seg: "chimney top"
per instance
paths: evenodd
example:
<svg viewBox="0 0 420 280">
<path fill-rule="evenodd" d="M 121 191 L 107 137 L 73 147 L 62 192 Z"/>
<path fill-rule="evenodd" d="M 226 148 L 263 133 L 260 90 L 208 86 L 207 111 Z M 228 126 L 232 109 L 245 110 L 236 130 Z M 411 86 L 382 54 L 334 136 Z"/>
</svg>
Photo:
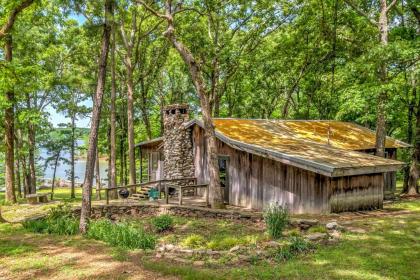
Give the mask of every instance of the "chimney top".
<svg viewBox="0 0 420 280">
<path fill-rule="evenodd" d="M 189 106 L 188 104 L 171 104 L 173 105 L 168 105 L 163 108 L 163 111 L 165 115 L 175 115 L 180 114 L 185 115 L 183 114 L 188 114 Z"/>
</svg>

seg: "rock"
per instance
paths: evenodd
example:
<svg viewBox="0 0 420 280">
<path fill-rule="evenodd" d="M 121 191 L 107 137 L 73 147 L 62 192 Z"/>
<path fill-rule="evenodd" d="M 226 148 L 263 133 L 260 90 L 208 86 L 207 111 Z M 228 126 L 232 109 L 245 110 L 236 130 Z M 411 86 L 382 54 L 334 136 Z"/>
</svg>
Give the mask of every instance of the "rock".
<svg viewBox="0 0 420 280">
<path fill-rule="evenodd" d="M 194 250 L 188 249 L 180 249 L 182 250 L 178 250 L 178 252 L 185 254 L 189 256 L 192 256 L 194 254 Z"/>
<path fill-rule="evenodd" d="M 308 224 L 299 224 L 299 228 L 302 230 L 306 230 L 310 228 L 312 226 Z"/>
<path fill-rule="evenodd" d="M 339 226 L 337 222 L 333 221 L 334 222 L 330 222 L 326 224 L 326 228 L 329 230 L 337 229 Z"/>
<path fill-rule="evenodd" d="M 171 251 L 175 249 L 175 245 L 171 244 L 166 244 L 164 247 L 166 251 Z"/>
<path fill-rule="evenodd" d="M 195 266 L 204 266 L 205 262 L 203 261 L 194 261 L 193 264 Z"/>
<path fill-rule="evenodd" d="M 158 258 L 159 259 L 163 257 L 163 254 L 159 253 L 158 252 L 155 256 L 155 258 Z"/>
<path fill-rule="evenodd" d="M 324 239 L 326 239 L 327 235 L 326 233 L 311 233 L 313 234 L 306 235 L 306 238 L 310 241 L 318 241 Z"/>
<path fill-rule="evenodd" d="M 319 220 L 315 219 L 301 219 L 300 222 L 300 224 L 305 224 L 309 225 L 314 226 L 319 224 Z"/>
<path fill-rule="evenodd" d="M 164 252 L 165 250 L 165 246 L 160 246 L 162 247 L 158 247 L 157 250 L 159 252 Z"/>
<path fill-rule="evenodd" d="M 190 261 L 189 260 L 178 257 L 176 257 L 171 260 L 181 263 L 190 263 Z"/>
<path fill-rule="evenodd" d="M 268 247 L 275 247 L 273 248 L 278 247 L 280 246 L 280 243 L 276 241 L 269 241 L 267 244 Z"/>
<path fill-rule="evenodd" d="M 341 233 L 339 231 L 335 230 L 334 230 L 329 234 L 332 238 L 337 239 L 339 239 L 341 237 Z"/>
<path fill-rule="evenodd" d="M 233 247 L 228 251 L 231 253 L 233 253 L 239 250 L 240 250 L 241 247 L 238 245 L 237 245 Z"/>
</svg>

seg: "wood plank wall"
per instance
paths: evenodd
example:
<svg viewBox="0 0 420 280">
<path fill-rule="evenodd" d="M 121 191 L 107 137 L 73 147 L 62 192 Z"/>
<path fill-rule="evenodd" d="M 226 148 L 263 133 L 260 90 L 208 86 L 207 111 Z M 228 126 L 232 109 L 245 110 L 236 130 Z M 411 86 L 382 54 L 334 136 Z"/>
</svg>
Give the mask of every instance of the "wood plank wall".
<svg viewBox="0 0 420 280">
<path fill-rule="evenodd" d="M 383 190 L 383 183 L 382 174 L 373 174 L 347 177 L 331 178 L 265 158 L 234 149 L 218 140 L 219 155 L 228 156 L 231 161 L 228 168 L 230 187 L 229 204 L 258 210 L 262 210 L 271 203 L 277 203 L 288 206 L 292 213 L 324 213 L 376 208 L 382 207 Z M 195 159 L 195 175 L 200 183 L 208 182 L 207 159 L 207 154 L 203 131 L 196 125 L 193 130 L 194 155 Z"/>
</svg>

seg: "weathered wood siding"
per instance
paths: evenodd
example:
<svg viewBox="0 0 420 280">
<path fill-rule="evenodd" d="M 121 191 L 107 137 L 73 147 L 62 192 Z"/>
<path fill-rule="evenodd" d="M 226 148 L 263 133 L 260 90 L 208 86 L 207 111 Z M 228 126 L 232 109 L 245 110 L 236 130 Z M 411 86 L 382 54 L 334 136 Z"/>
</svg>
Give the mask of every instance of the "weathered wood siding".
<svg viewBox="0 0 420 280">
<path fill-rule="evenodd" d="M 270 159 L 255 155 L 232 148 L 218 140 L 218 155 L 229 157 L 228 171 L 229 175 L 229 204 L 260 210 L 272 203 L 277 203 L 288 206 L 293 213 L 323 213 L 363 209 L 378 208 L 382 207 L 382 193 L 383 183 L 382 174 L 377 174 L 332 178 L 281 163 Z M 208 182 L 207 153 L 203 132 L 201 128 L 195 126 L 193 132 L 195 175 L 200 183 Z"/>
<path fill-rule="evenodd" d="M 330 178 L 329 187 L 332 191 L 331 198 L 330 197 L 331 212 L 337 212 L 361 210 L 368 210 L 382 208 L 383 204 L 383 186 L 384 182 L 382 173 L 375 174 Z"/>
</svg>

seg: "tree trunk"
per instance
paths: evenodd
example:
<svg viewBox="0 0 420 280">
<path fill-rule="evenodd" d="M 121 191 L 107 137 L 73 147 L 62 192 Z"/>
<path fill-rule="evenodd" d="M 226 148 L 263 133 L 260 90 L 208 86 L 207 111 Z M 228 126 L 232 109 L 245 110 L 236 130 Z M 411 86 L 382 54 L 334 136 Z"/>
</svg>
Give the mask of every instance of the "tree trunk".
<svg viewBox="0 0 420 280">
<path fill-rule="evenodd" d="M 17 161 L 16 162 L 16 178 L 18 198 L 22 198 L 22 188 L 20 172 L 20 163 L 19 158 L 16 154 Z"/>
<path fill-rule="evenodd" d="M 54 196 L 55 183 L 56 175 L 56 171 L 58 163 L 59 157 L 60 159 L 60 153 L 62 152 L 59 152 L 56 156 L 54 164 L 53 179 L 52 178 L 51 193 L 51 200 L 53 200 Z"/>
<path fill-rule="evenodd" d="M 73 111 L 71 118 L 71 151 L 70 149 L 71 157 L 70 167 L 71 185 L 71 199 L 74 199 L 75 197 L 75 140 L 76 142 L 75 135 L 75 128 L 76 130 L 75 123 L 75 118 L 76 118 L 74 113 Z"/>
<path fill-rule="evenodd" d="M 210 105 L 208 93 L 206 91 L 202 72 L 199 64 L 189 50 L 183 43 L 178 41 L 175 35 L 175 30 L 173 20 L 173 14 L 171 1 L 168 1 L 166 5 L 166 11 L 165 16 L 168 26 L 164 34 L 180 55 L 184 62 L 187 66 L 195 88 L 200 99 L 200 104 L 201 106 L 203 119 L 205 136 L 207 145 L 208 156 L 207 161 L 209 172 L 209 195 L 210 203 L 212 208 L 224 208 L 224 203 L 220 183 L 218 163 L 217 152 L 217 145 L 215 133 L 215 128 L 212 121 L 211 116 L 212 109 Z"/>
<path fill-rule="evenodd" d="M 417 104 L 416 113 L 416 123 L 414 143 L 414 147 L 412 155 L 412 159 L 410 167 L 410 171 L 408 183 L 408 187 L 405 193 L 409 195 L 413 195 L 418 194 L 418 188 L 417 184 L 419 177 L 418 165 L 420 160 L 420 99 Z M 416 91 L 417 81 L 413 74 L 412 83 L 412 88 L 414 92 Z"/>
<path fill-rule="evenodd" d="M 30 193 L 35 195 L 36 191 L 36 179 L 35 158 L 35 144 L 36 146 L 35 139 L 35 128 L 34 124 L 30 123 L 29 122 L 28 130 L 29 150 L 29 165 L 30 185 Z"/>
<path fill-rule="evenodd" d="M 408 90 L 407 96 L 408 102 L 407 123 L 407 143 L 412 144 L 413 138 L 413 120 L 415 104 L 417 98 L 416 93 L 416 89 L 415 86 L 412 90 L 412 95 L 410 98 L 410 90 Z M 404 170 L 404 177 L 402 193 L 407 193 L 408 191 L 408 184 L 410 172 L 410 166 L 405 166 L 403 170 Z M 406 72 L 405 75 L 406 84 L 408 84 L 407 77 Z"/>
<path fill-rule="evenodd" d="M 378 96 L 377 105 L 376 135 L 376 155 L 382 157 L 386 156 L 385 155 L 386 125 L 386 116 L 385 112 L 388 99 L 388 94 L 386 89 L 384 88 L 388 81 L 387 74 L 387 66 L 385 61 L 382 61 L 380 66 L 379 73 L 379 77 L 382 87 Z M 388 45 L 388 28 L 387 5 L 386 0 L 380 0 L 381 9 L 378 23 L 380 36 L 380 44 L 384 47 Z"/>
<path fill-rule="evenodd" d="M 2 217 L 1 208 L 1 204 L 0 207 L 0 223 L 3 223 L 8 222 Z"/>
<path fill-rule="evenodd" d="M 4 126 L 5 134 L 5 148 L 6 146 L 5 155 L 5 185 L 6 189 L 5 200 L 16 204 L 15 188 L 14 171 L 14 113 L 15 95 L 13 89 L 9 89 L 6 93 L 6 101 L 8 106 L 5 110 L 4 120 L 5 120 Z M 12 60 L 12 35 L 5 36 L 5 60 L 10 63 Z"/>
<path fill-rule="evenodd" d="M 110 115 L 111 113 L 110 120 L 110 154 L 109 179 L 109 188 L 115 188 L 117 184 L 116 181 L 116 87 L 115 64 L 115 23 L 113 22 L 112 26 L 113 30 L 112 31 L 112 40 L 111 63 L 111 86 Z M 108 194 L 111 194 L 112 198 L 117 198 L 117 191 L 113 190 Z"/>
<path fill-rule="evenodd" d="M 136 173 L 135 154 L 134 131 L 134 88 L 133 83 L 132 70 L 131 66 L 127 68 L 127 119 L 128 141 L 129 167 L 129 184 L 136 184 Z"/>
<path fill-rule="evenodd" d="M 86 171 L 83 186 L 82 208 L 81 210 L 80 225 L 79 229 L 82 234 L 86 234 L 88 227 L 88 223 L 91 212 L 91 190 L 93 181 L 98 135 L 104 90 L 106 77 L 106 72 L 107 62 L 110 40 L 111 27 L 109 23 L 110 17 L 113 17 L 113 0 L 105 0 L 105 19 L 103 37 L 102 35 L 101 51 L 98 68 L 98 78 L 93 107 L 91 129 L 89 139 L 89 144 L 87 154 Z"/>
<path fill-rule="evenodd" d="M 95 169 L 96 177 L 95 175 L 96 187 L 96 199 L 99 200 L 101 199 L 100 189 L 101 187 L 100 167 L 99 162 L 99 155 L 98 150 L 97 148 L 96 155 Z"/>
</svg>

